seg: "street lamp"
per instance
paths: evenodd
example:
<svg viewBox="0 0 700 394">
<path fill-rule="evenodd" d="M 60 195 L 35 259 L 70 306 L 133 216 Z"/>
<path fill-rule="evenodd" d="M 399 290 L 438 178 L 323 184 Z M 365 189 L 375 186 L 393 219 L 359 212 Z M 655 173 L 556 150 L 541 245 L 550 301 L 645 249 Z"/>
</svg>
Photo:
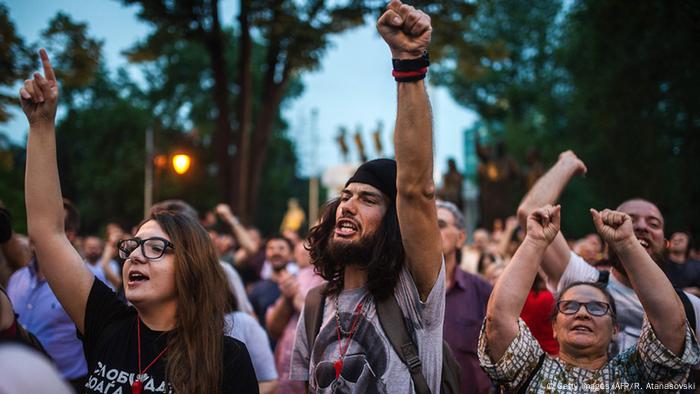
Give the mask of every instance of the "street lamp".
<svg viewBox="0 0 700 394">
<path fill-rule="evenodd" d="M 174 170 L 178 175 L 182 175 L 187 172 L 191 165 L 191 157 L 186 154 L 177 154 L 172 157 L 172 165 Z"/>
<path fill-rule="evenodd" d="M 158 186 L 154 187 L 154 181 L 157 185 L 161 171 L 167 167 L 168 157 L 163 154 L 155 154 L 154 139 L 154 131 L 152 127 L 148 127 L 145 133 L 145 146 L 144 187 L 144 217 L 149 217 L 150 209 L 153 203 L 154 191 Z M 179 175 L 183 175 L 189 170 L 192 160 L 190 156 L 186 154 L 177 154 L 172 156 L 171 161 L 174 171 Z M 154 180 L 154 167 L 156 171 Z"/>
</svg>

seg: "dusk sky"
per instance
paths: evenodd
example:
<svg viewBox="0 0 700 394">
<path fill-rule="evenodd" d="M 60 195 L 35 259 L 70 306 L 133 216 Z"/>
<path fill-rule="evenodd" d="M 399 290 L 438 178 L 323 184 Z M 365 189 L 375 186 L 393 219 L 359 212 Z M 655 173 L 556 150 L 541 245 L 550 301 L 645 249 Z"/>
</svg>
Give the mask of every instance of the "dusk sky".
<svg viewBox="0 0 700 394">
<path fill-rule="evenodd" d="M 291 125 L 289 133 L 296 142 L 303 174 L 307 175 L 315 161 L 317 171 L 342 162 L 335 139 L 339 126 L 344 126 L 353 134 L 357 127 L 362 127 L 365 145 L 370 158 L 376 157 L 370 135 L 380 120 L 383 124 L 383 138 L 385 154 L 391 154 L 391 139 L 396 107 L 396 85 L 391 76 L 390 54 L 386 45 L 377 34 L 372 23 L 332 38 L 333 45 L 326 54 L 318 71 L 304 73 L 303 78 L 305 89 L 303 95 L 284 108 L 284 115 Z M 74 20 L 89 23 L 89 34 L 103 40 L 105 60 L 111 71 L 123 65 L 138 79 L 138 66 L 130 66 L 121 52 L 149 33 L 151 27 L 136 18 L 136 7 L 123 7 L 120 2 L 103 0 L 87 1 L 73 0 L 48 1 L 30 0 L 9 0 L 8 4 L 11 18 L 22 37 L 29 43 L 37 41 L 40 31 L 46 28 L 48 21 L 60 10 L 69 14 Z M 474 113 L 457 105 L 443 88 L 429 87 L 434 114 L 436 173 L 445 171 L 447 157 L 456 157 L 459 167 L 463 166 L 463 131 L 474 123 Z M 18 108 L 12 121 L 0 126 L 0 132 L 8 134 L 14 142 L 24 143 L 28 127 Z M 222 2 L 221 16 L 223 24 L 231 24 L 237 15 L 237 2 L 229 0 Z M 311 111 L 318 110 L 317 138 L 311 136 L 312 124 Z M 351 149 L 351 160 L 358 160 L 352 139 L 346 140 Z M 309 141 L 317 141 L 313 146 Z"/>
</svg>

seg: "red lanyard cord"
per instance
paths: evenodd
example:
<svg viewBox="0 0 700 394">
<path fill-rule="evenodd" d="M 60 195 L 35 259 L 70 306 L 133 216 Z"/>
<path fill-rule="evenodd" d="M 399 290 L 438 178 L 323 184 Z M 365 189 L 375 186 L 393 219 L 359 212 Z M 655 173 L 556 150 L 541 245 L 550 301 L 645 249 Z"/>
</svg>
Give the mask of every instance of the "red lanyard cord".
<svg viewBox="0 0 700 394">
<path fill-rule="evenodd" d="M 333 365 L 335 370 L 336 379 L 338 379 L 342 371 L 343 367 L 343 363 L 344 357 L 350 345 L 350 343 L 358 327 L 364 304 L 364 300 L 358 304 L 355 310 L 350 330 L 344 348 L 343 348 L 342 344 L 340 323 L 338 319 L 336 322 L 336 330 L 337 334 L 339 351 L 339 355 L 338 360 L 335 361 Z"/>
<path fill-rule="evenodd" d="M 139 375 L 145 374 L 146 371 L 160 358 L 164 355 L 168 348 L 167 346 L 157 355 L 145 369 L 141 370 L 141 336 L 140 323 L 140 319 L 137 315 L 137 330 L 138 352 L 138 363 Z"/>
</svg>

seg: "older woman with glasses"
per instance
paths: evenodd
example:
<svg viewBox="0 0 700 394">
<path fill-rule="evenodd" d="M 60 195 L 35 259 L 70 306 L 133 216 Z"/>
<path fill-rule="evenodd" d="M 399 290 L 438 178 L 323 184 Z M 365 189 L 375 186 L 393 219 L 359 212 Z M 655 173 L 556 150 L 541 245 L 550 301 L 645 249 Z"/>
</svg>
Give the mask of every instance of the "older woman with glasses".
<svg viewBox="0 0 700 394">
<path fill-rule="evenodd" d="M 608 346 L 617 330 L 615 303 L 603 284 L 579 282 L 572 284 L 561 292 L 553 313 L 552 323 L 555 336 L 560 346 L 559 357 L 552 357 L 545 354 L 524 323 L 518 317 L 546 249 L 558 233 L 560 224 L 560 207 L 547 206 L 534 212 L 527 218 L 527 236 L 498 281 L 491 296 L 479 343 L 479 357 L 483 368 L 503 390 L 509 392 L 552 393 L 676 391 L 690 387 L 686 382 L 690 367 L 700 361 L 700 350 L 688 326 L 682 305 L 673 288 L 659 267 L 654 263 L 635 237 L 631 218 L 623 213 L 607 210 L 600 212 L 591 210 L 595 226 L 602 237 L 619 256 L 629 275 L 636 293 L 644 307 L 646 316 L 639 341 L 636 346 L 613 358 L 608 356 Z"/>
<path fill-rule="evenodd" d="M 135 238 L 124 240 L 118 243 L 119 255 L 126 260 L 122 271 L 126 299 L 134 306 L 126 306 L 100 281 L 95 279 L 66 237 L 63 224 L 63 210 L 56 158 L 54 122 L 58 98 L 58 85 L 46 52 L 40 51 L 45 75 L 34 73 L 34 80 L 27 80 L 20 92 L 22 106 L 30 125 L 27 154 L 25 191 L 29 232 L 44 274 L 56 296 L 81 333 L 88 365 L 88 382 L 83 389 L 84 393 L 130 392 L 197 393 L 259 392 L 248 351 L 241 342 L 223 335 L 225 314 L 227 310 L 227 283 L 208 234 L 197 221 L 184 214 L 170 211 L 156 211 L 138 227 Z"/>
</svg>

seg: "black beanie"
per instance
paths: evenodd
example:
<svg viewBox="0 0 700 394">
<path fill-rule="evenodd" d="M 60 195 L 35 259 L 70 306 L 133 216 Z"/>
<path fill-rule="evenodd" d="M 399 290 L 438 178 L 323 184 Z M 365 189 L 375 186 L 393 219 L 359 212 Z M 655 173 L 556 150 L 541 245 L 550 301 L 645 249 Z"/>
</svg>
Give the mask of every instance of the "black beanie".
<svg viewBox="0 0 700 394">
<path fill-rule="evenodd" d="M 345 187 L 352 183 L 362 183 L 370 185 L 378 189 L 395 202 L 397 193 L 396 186 L 397 168 L 395 160 L 383 158 L 369 161 L 364 163 L 359 167 L 351 178 L 346 182 Z"/>
</svg>

